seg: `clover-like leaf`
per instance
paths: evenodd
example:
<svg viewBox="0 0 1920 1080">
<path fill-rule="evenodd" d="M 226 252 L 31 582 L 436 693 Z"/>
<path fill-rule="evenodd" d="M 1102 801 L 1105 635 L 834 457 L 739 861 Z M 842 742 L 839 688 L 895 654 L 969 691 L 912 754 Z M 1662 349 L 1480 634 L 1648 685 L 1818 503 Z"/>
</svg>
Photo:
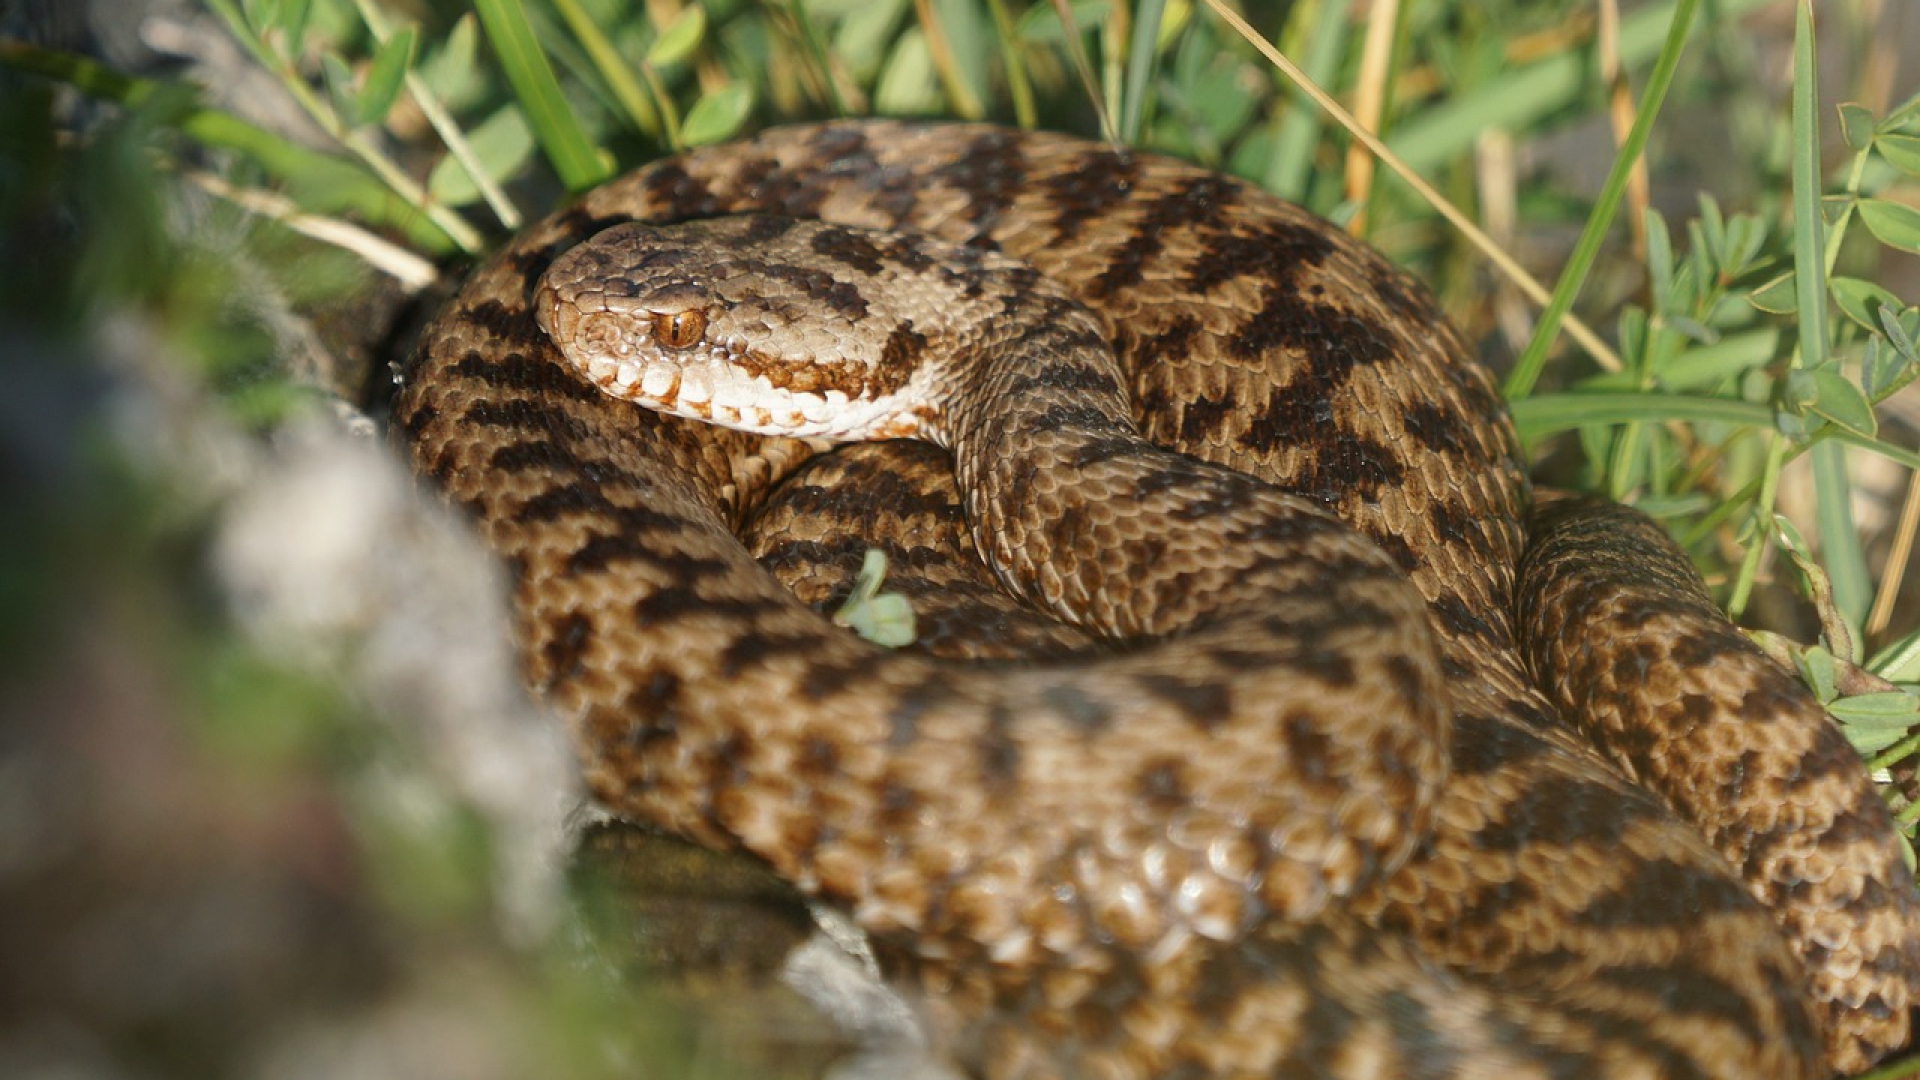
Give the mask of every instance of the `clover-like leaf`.
<svg viewBox="0 0 1920 1080">
<path fill-rule="evenodd" d="M 1828 285 L 1830 293 L 1844 315 L 1869 331 L 1878 331 L 1880 327 L 1878 310 L 1891 305 L 1897 311 L 1901 305 L 1897 297 L 1887 289 L 1873 282 L 1845 276 L 1834 276 L 1829 279 Z"/>
<path fill-rule="evenodd" d="M 1920 253 L 1920 209 L 1883 199 L 1866 198 L 1859 201 L 1858 208 L 1861 219 L 1871 233 L 1884 244 L 1907 252 Z"/>
<path fill-rule="evenodd" d="M 1837 108 L 1841 121 L 1843 134 L 1849 147 L 1856 151 L 1864 150 L 1873 142 L 1876 123 L 1873 113 L 1864 106 L 1853 102 L 1841 103 Z"/>
<path fill-rule="evenodd" d="M 1882 134 L 1875 139 L 1874 148 L 1893 167 L 1910 176 L 1920 177 L 1920 137 L 1900 134 Z"/>
<path fill-rule="evenodd" d="M 732 137 L 741 127 L 752 107 L 753 99 L 751 86 L 743 81 L 733 81 L 703 96 L 690 110 L 682 127 L 682 140 L 690 146 L 711 144 Z"/>
<path fill-rule="evenodd" d="M 1791 270 L 1762 284 L 1750 292 L 1747 297 L 1749 303 L 1759 310 L 1778 315 L 1791 315 L 1797 310 L 1797 278 Z"/>
<path fill-rule="evenodd" d="M 655 68 L 667 67 L 680 63 L 690 56 L 704 38 L 707 24 L 705 8 L 696 4 L 685 8 L 666 26 L 648 49 L 645 58 L 648 65 Z"/>
<path fill-rule="evenodd" d="M 355 125 L 373 125 L 383 121 L 397 99 L 412 61 L 417 41 L 417 32 L 413 26 L 405 26 L 395 31 L 378 47 L 356 98 L 352 117 Z"/>
<path fill-rule="evenodd" d="M 849 596 L 831 618 L 836 624 L 847 627 L 866 640 L 891 648 L 901 647 L 912 642 L 917 632 L 910 602 L 902 595 L 881 591 L 887 566 L 885 553 L 877 549 L 868 549 Z"/>
</svg>

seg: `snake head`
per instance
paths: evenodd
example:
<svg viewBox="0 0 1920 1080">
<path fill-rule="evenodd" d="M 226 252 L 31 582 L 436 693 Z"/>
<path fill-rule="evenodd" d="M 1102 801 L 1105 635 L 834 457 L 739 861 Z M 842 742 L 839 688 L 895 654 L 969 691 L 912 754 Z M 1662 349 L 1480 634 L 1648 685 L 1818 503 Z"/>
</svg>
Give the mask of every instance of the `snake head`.
<svg viewBox="0 0 1920 1080">
<path fill-rule="evenodd" d="M 911 391 L 929 376 L 914 363 L 927 342 L 913 315 L 894 306 L 885 277 L 874 275 L 876 233 L 765 215 L 660 225 L 632 222 L 608 228 L 554 260 L 535 290 L 535 318 L 561 354 L 583 377 L 607 393 L 657 411 L 756 433 L 850 441 L 926 434 L 933 413 Z"/>
</svg>

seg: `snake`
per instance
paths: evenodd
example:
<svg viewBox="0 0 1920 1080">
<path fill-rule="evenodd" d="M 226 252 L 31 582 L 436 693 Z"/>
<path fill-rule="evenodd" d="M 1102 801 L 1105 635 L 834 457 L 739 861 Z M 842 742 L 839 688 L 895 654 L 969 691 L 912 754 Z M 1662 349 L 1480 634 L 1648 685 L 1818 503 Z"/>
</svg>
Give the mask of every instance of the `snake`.
<svg viewBox="0 0 1920 1080">
<path fill-rule="evenodd" d="M 1818 1077 L 1859 1070 L 1906 1044 L 1920 975 L 1920 904 L 1888 811 L 1842 734 L 1797 678 L 1729 623 L 1662 527 L 1627 506 L 1534 488 L 1496 385 L 1422 287 L 1340 228 L 1242 181 L 1151 153 L 1055 134 L 951 123 L 847 120 L 788 127 L 658 160 L 593 190 L 521 233 L 469 276 L 399 372 L 391 423 L 418 473 L 466 511 L 509 569 L 524 677 L 571 727 L 590 788 L 610 810 L 718 849 L 745 851 L 866 929 L 951 1061 L 979 1077 Z M 866 642 L 827 617 L 868 547 L 882 549 L 924 632 L 902 650 Z"/>
</svg>

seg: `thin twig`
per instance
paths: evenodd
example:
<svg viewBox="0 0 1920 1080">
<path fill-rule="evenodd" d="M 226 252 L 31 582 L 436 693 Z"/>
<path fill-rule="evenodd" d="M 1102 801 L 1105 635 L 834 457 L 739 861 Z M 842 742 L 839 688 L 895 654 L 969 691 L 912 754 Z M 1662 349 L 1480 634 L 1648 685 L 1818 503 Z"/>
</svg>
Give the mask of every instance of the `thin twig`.
<svg viewBox="0 0 1920 1080">
<path fill-rule="evenodd" d="M 350 252 L 368 264 L 392 277 L 410 294 L 431 285 L 438 275 L 432 263 L 368 231 L 343 220 L 307 213 L 283 196 L 262 190 L 236 187 L 217 175 L 199 170 L 189 170 L 184 175 L 188 180 L 210 193 L 252 213 L 274 220 L 299 233 Z"/>
<path fill-rule="evenodd" d="M 1920 526 L 1920 471 L 1910 473 L 1907 494 L 1896 526 L 1879 589 L 1866 623 L 1866 636 L 1873 637 L 1885 631 L 1890 621 L 1913 547 L 1916 531 Z"/>
<path fill-rule="evenodd" d="M 1355 117 L 1368 130 L 1380 131 L 1384 115 L 1394 40 L 1399 18 L 1400 0 L 1376 0 L 1369 18 L 1355 90 Z M 1347 197 L 1359 207 L 1347 227 L 1351 235 L 1365 236 L 1368 217 L 1367 211 L 1374 179 L 1374 158 L 1361 144 L 1350 144 L 1346 157 L 1345 182 Z M 1344 17 L 1340 12 L 1326 12 L 1322 17 Z"/>
</svg>

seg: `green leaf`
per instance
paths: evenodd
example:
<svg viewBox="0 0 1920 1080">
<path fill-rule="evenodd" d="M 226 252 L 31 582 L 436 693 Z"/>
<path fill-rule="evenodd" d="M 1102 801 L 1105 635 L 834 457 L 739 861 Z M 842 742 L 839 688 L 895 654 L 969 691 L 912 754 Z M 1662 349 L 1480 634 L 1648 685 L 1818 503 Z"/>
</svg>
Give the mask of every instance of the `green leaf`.
<svg viewBox="0 0 1920 1080">
<path fill-rule="evenodd" d="M 1920 137 L 1900 134 L 1882 134 L 1875 139 L 1874 148 L 1893 167 L 1910 176 L 1920 177 Z"/>
<path fill-rule="evenodd" d="M 1776 315 L 1791 315 L 1797 310 L 1797 278 L 1791 270 L 1780 275 L 1751 291 L 1746 298 L 1757 309 Z"/>
<path fill-rule="evenodd" d="M 278 32 L 276 46 L 281 56 L 289 60 L 299 58 L 311 10 L 311 0 L 282 0 L 280 13 L 275 21 Z"/>
<path fill-rule="evenodd" d="M 1033 4 L 1016 23 L 1016 36 L 1023 41 L 1036 44 L 1060 44 L 1066 42 L 1067 34 L 1058 14 L 1058 8 L 1052 4 Z M 1077 32 L 1085 34 L 1104 23 L 1112 14 L 1113 5 L 1102 0 L 1083 0 L 1069 5 L 1069 15 Z"/>
<path fill-rule="evenodd" d="M 1841 726 L 1841 731 L 1855 751 L 1863 758 L 1871 758 L 1900 742 L 1905 736 L 1904 730 L 1876 730 L 1849 724 Z"/>
<path fill-rule="evenodd" d="M 436 48 L 430 46 L 415 70 L 431 92 L 450 108 L 456 109 L 472 103 L 486 88 L 478 63 L 478 31 L 476 19 L 470 11 L 460 17 Z"/>
<path fill-rule="evenodd" d="M 242 9 L 247 24 L 257 38 L 265 38 L 269 30 L 278 24 L 281 6 L 279 0 L 243 0 Z"/>
<path fill-rule="evenodd" d="M 534 133 L 567 190 L 578 192 L 596 185 L 612 173 L 611 160 L 594 145 L 566 100 L 519 0 L 475 0 L 474 9 Z"/>
<path fill-rule="evenodd" d="M 1643 216 L 1643 220 L 1647 243 L 1647 260 L 1650 294 L 1653 299 L 1655 310 L 1666 311 L 1676 307 L 1669 302 L 1672 298 L 1674 265 L 1670 233 L 1664 217 L 1654 208 L 1648 207 Z"/>
<path fill-rule="evenodd" d="M 1860 200 L 1858 207 L 1861 219 L 1871 233 L 1883 243 L 1907 252 L 1920 253 L 1920 210 L 1901 204 L 1881 199 L 1866 198 Z"/>
<path fill-rule="evenodd" d="M 1870 110 L 1856 103 L 1848 102 L 1838 106 L 1844 136 L 1848 145 L 1856 151 L 1864 150 L 1873 142 L 1876 120 Z"/>
<path fill-rule="evenodd" d="M 1920 112 L 1920 90 L 1916 92 L 1889 113 L 1883 125 L 1883 130 L 1892 130 L 1901 126 Z"/>
<path fill-rule="evenodd" d="M 1881 727 L 1909 727 L 1920 722 L 1920 702 L 1911 695 L 1897 690 L 1870 693 L 1841 698 L 1830 703 L 1828 710 L 1845 723 Z"/>
<path fill-rule="evenodd" d="M 1800 669 L 1803 679 L 1813 691 L 1817 699 L 1824 704 L 1833 701 L 1837 695 L 1837 671 L 1833 656 L 1823 648 L 1815 646 L 1795 652 L 1793 656 L 1796 666 Z"/>
<path fill-rule="evenodd" d="M 405 75 L 411 64 L 417 40 L 415 27 L 407 26 L 393 32 L 376 52 L 357 99 L 354 120 L 356 125 L 371 125 L 383 122 L 404 84 Z"/>
<path fill-rule="evenodd" d="M 1781 386 L 1781 409 L 1796 416 L 1804 415 L 1819 397 L 1819 387 L 1811 372 L 1804 369 L 1794 369 L 1789 371 Z"/>
<path fill-rule="evenodd" d="M 1871 659 L 1867 667 L 1871 673 L 1893 682 L 1909 682 L 1920 681 L 1920 628 L 1886 646 Z"/>
<path fill-rule="evenodd" d="M 885 553 L 877 549 L 868 549 L 848 599 L 831 617 L 836 624 L 847 627 L 867 640 L 895 649 L 915 641 L 917 630 L 910 602 L 902 595 L 880 590 L 888 566 Z"/>
<path fill-rule="evenodd" d="M 332 106 L 336 114 L 349 122 L 357 114 L 355 82 L 351 68 L 345 58 L 335 51 L 329 50 L 321 55 L 322 72 Z"/>
<path fill-rule="evenodd" d="M 847 14 L 840 22 L 834 33 L 833 52 L 845 58 L 851 70 L 860 73 L 863 82 L 877 72 L 894 37 L 900 16 L 904 11 L 904 0 L 870 0 Z"/>
<path fill-rule="evenodd" d="M 940 99 L 929 46 L 919 26 L 909 26 L 900 36 L 883 68 L 874 92 L 874 104 L 878 113 L 890 115 L 904 115 L 934 110 L 940 106 Z"/>
<path fill-rule="evenodd" d="M 498 110 L 468 133 L 468 141 L 475 157 L 487 175 L 497 180 L 513 175 L 524 165 L 534 148 L 532 134 L 517 106 L 509 104 Z M 449 154 L 436 163 L 429 176 L 428 191 L 441 204 L 457 207 L 470 204 L 480 197 L 479 189 L 460 161 Z"/>
<path fill-rule="evenodd" d="M 667 27 L 663 28 L 659 36 L 647 50 L 645 62 L 655 68 L 668 67 L 682 62 L 698 47 L 704 37 L 707 23 L 705 9 L 697 4 L 682 10 Z"/>
<path fill-rule="evenodd" d="M 1842 725 L 1849 742 L 1863 755 L 1871 755 L 1887 748 L 1907 736 L 1916 725 L 1920 725 L 1920 699 L 1906 692 L 1895 690 L 1856 695 L 1828 702 L 1828 710 Z"/>
<path fill-rule="evenodd" d="M 1872 401 L 1880 401 L 1898 390 L 1920 373 L 1920 356 L 1916 356 L 1916 344 L 1902 317 L 1896 313 L 1893 305 L 1879 307 L 1877 327 L 1880 333 L 1868 341 L 1862 360 L 1862 388 Z"/>
<path fill-rule="evenodd" d="M 1810 411 L 1848 430 L 1869 438 L 1875 434 L 1877 426 L 1872 406 L 1860 389 L 1829 363 L 1808 372 L 1816 389 L 1814 399 L 1809 405 Z"/>
<path fill-rule="evenodd" d="M 1897 303 L 1881 307 L 1879 314 L 1879 328 L 1903 359 L 1910 364 L 1920 360 L 1920 347 L 1916 346 L 1914 335 L 1906 326 L 1905 312 L 1899 312 Z"/>
<path fill-rule="evenodd" d="M 1721 255 L 1720 274 L 1723 281 L 1741 277 L 1766 243 L 1766 224 L 1755 214 L 1735 214 L 1726 224 L 1724 247 Z"/>
<path fill-rule="evenodd" d="M 689 146 L 711 144 L 732 137 L 746 120 L 753 104 L 752 87 L 744 81 L 735 81 L 703 96 L 688 113 L 682 128 L 682 140 Z"/>
<path fill-rule="evenodd" d="M 1877 313 L 1880 308 L 1891 306 L 1896 312 L 1901 305 L 1898 299 L 1888 290 L 1876 283 L 1856 278 L 1836 276 L 1829 280 L 1829 291 L 1841 311 L 1859 325 L 1871 331 L 1879 331 L 1880 323 Z"/>
<path fill-rule="evenodd" d="M 1711 194 L 1703 192 L 1698 196 L 1699 212 L 1695 220 L 1701 229 L 1702 247 L 1716 268 L 1724 265 L 1722 258 L 1726 245 L 1726 234 L 1724 218 L 1716 200 Z"/>
</svg>

